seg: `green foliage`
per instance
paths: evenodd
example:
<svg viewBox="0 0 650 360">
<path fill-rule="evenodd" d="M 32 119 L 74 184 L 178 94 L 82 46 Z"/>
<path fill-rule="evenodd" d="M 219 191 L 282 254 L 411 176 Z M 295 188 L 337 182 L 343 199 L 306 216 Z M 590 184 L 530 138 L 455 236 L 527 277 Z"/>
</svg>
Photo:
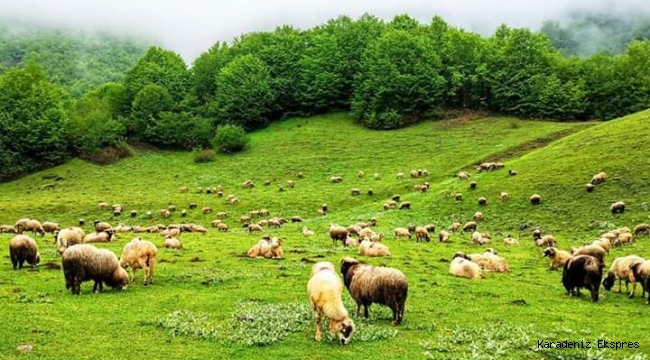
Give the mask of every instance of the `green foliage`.
<svg viewBox="0 0 650 360">
<path fill-rule="evenodd" d="M 77 152 L 89 154 L 97 153 L 106 147 L 115 145 L 124 140 L 126 133 L 125 124 L 114 117 L 115 109 L 111 93 L 100 90 L 95 92 L 89 92 L 76 102 L 74 109 L 71 113 L 70 132 L 73 144 Z"/>
<path fill-rule="evenodd" d="M 428 37 L 421 35 L 414 35 L 402 30 L 389 30 L 369 47 L 365 54 L 352 107 L 356 118 L 360 120 L 367 126 L 373 128 L 388 129 L 400 127 L 435 115 L 442 105 L 445 80 L 440 74 L 442 66 L 440 58 Z"/>
<path fill-rule="evenodd" d="M 243 150 L 249 141 L 249 138 L 245 131 L 242 127 L 235 125 L 227 124 L 218 126 L 212 143 L 214 148 L 222 152 L 229 153 L 237 152 Z"/>
<path fill-rule="evenodd" d="M 275 95 L 271 87 L 271 77 L 267 66 L 258 58 L 252 55 L 245 55 L 236 58 L 220 71 L 216 80 L 218 91 L 214 100 L 217 111 L 217 118 L 219 123 L 228 123 L 235 124 L 247 129 L 259 128 L 266 125 L 267 121 Z"/>
<path fill-rule="evenodd" d="M 161 114 L 165 112 L 171 111 L 174 105 L 172 97 L 164 87 L 154 84 L 148 84 L 141 89 L 137 94 L 133 102 L 129 130 L 130 134 L 140 138 L 146 138 L 146 134 L 149 129 L 155 126 L 154 123 L 161 118 Z"/>
<path fill-rule="evenodd" d="M 200 117 L 193 116 L 186 112 L 177 113 L 173 112 L 162 112 L 158 118 L 150 118 L 150 122 L 144 132 L 144 138 L 147 142 L 165 147 L 189 150 L 195 148 L 208 146 L 212 140 L 213 132 L 210 121 Z"/>
</svg>

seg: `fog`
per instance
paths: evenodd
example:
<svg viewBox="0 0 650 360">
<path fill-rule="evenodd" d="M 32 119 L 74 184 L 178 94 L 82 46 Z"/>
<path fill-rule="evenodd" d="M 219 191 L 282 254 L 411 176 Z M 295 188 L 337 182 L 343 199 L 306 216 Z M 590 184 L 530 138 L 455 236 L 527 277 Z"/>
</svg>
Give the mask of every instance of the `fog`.
<svg viewBox="0 0 650 360">
<path fill-rule="evenodd" d="M 547 19 L 561 19 L 573 12 L 637 13 L 650 11 L 650 1 L 640 0 L 530 0 L 408 0 L 392 1 L 370 0 L 333 0 L 313 2 L 294 0 L 250 0 L 228 1 L 185 0 L 0 0 L 0 18 L 38 23 L 50 26 L 63 26 L 88 30 L 102 30 L 154 39 L 159 44 L 178 52 L 189 62 L 217 41 L 228 41 L 242 33 L 272 29 L 279 25 L 290 24 L 300 28 L 307 28 L 324 22 L 328 19 L 342 15 L 357 17 L 366 12 L 387 20 L 398 14 L 406 13 L 426 23 L 435 15 L 440 15 L 451 24 L 486 34 L 491 32 L 502 23 L 517 27 L 524 26 L 536 29 Z"/>
</svg>

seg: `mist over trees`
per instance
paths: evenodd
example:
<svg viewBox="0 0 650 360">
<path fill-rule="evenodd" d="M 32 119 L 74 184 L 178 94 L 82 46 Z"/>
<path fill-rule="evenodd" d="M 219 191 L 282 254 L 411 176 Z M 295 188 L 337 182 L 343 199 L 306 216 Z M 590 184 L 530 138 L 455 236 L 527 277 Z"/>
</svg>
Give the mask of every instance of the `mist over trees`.
<svg viewBox="0 0 650 360">
<path fill-rule="evenodd" d="M 0 75 L 0 170 L 0 179 L 8 179 L 39 168 L 54 165 L 79 154 L 95 154 L 108 147 L 119 147 L 133 140 L 171 149 L 199 149 L 222 143 L 215 136 L 216 128 L 227 129 L 233 134 L 264 127 L 270 122 L 290 116 L 305 116 L 335 111 L 347 111 L 364 126 L 377 129 L 394 129 L 425 119 L 438 119 L 447 110 L 479 110 L 523 117 L 561 120 L 611 119 L 650 107 L 650 40 L 633 40 L 617 54 L 599 53 L 589 57 L 567 56 L 558 48 L 558 36 L 502 25 L 488 38 L 450 25 L 438 16 L 424 24 L 404 14 L 386 22 L 368 14 L 356 19 L 340 17 L 306 31 L 283 25 L 273 31 L 244 34 L 230 42 L 218 42 L 188 66 L 177 53 L 152 46 L 123 76 L 90 89 L 75 99 L 73 88 L 49 76 L 47 59 L 31 61 Z M 0 58 L 12 57 L 6 46 Z M 245 146 L 228 147 L 233 152 Z"/>
</svg>

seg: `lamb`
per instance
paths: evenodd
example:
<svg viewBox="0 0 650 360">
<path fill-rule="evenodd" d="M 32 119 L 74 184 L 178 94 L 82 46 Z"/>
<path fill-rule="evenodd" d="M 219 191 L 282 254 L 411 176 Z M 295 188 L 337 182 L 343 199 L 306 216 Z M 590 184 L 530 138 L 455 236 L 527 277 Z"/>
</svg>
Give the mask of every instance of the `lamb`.
<svg viewBox="0 0 650 360">
<path fill-rule="evenodd" d="M 15 227 L 10 225 L 0 225 L 0 233 L 17 233 L 17 231 Z"/>
<path fill-rule="evenodd" d="M 461 253 L 462 254 L 455 254 L 450 265 L 449 274 L 459 277 L 463 277 L 473 279 L 483 279 L 484 276 L 479 265 L 473 262 L 465 255 Z"/>
<path fill-rule="evenodd" d="M 484 216 L 483 216 L 482 212 L 476 212 L 473 217 L 474 220 L 477 221 L 482 221 L 484 220 Z"/>
<path fill-rule="evenodd" d="M 161 217 L 166 219 L 170 217 L 171 216 L 171 212 L 167 209 L 161 209 L 160 211 L 159 209 L 159 214 Z"/>
<path fill-rule="evenodd" d="M 93 222 L 96 233 L 97 232 L 100 232 L 108 230 L 112 230 L 112 226 L 108 223 L 106 222 L 102 222 L 98 220 L 96 220 Z"/>
<path fill-rule="evenodd" d="M 647 292 L 648 294 L 648 299 L 646 303 L 650 305 L 650 260 L 646 260 L 642 262 L 637 262 L 631 265 L 630 268 L 632 272 L 635 282 L 639 282 L 641 285 L 644 293 Z M 643 292 L 642 295 L 643 298 Z"/>
<path fill-rule="evenodd" d="M 350 191 L 352 196 L 360 196 L 361 194 L 361 190 L 357 188 L 352 188 Z"/>
<path fill-rule="evenodd" d="M 338 240 L 342 242 L 345 246 L 345 240 L 346 240 L 348 236 L 348 232 L 346 228 L 342 226 L 333 224 L 330 224 L 329 231 L 330 237 L 332 240 L 334 245 L 336 245 L 336 241 Z"/>
<path fill-rule="evenodd" d="M 488 234 L 483 234 L 476 231 L 474 232 L 473 232 L 471 240 L 472 240 L 472 243 L 480 245 L 491 243 L 491 236 Z"/>
<path fill-rule="evenodd" d="M 448 242 L 450 237 L 450 235 L 447 231 L 443 230 L 441 230 L 439 234 L 439 241 L 442 242 Z"/>
<path fill-rule="evenodd" d="M 566 262 L 573 257 L 568 251 L 560 250 L 554 247 L 547 247 L 543 253 L 543 257 L 547 257 L 550 259 L 550 263 L 549 267 L 551 270 L 555 270 L 561 267 L 563 267 Z"/>
<path fill-rule="evenodd" d="M 144 285 L 151 284 L 153 280 L 153 275 L 155 267 L 158 250 L 154 244 L 140 238 L 136 238 L 125 245 L 122 255 L 120 258 L 120 266 L 125 269 L 132 268 L 132 273 L 131 282 L 134 282 L 136 277 L 136 270 L 141 268 L 145 272 L 144 279 Z"/>
<path fill-rule="evenodd" d="M 611 214 L 622 213 L 625 211 L 625 203 L 621 201 L 613 203 L 610 207 Z"/>
<path fill-rule="evenodd" d="M 310 230 L 306 227 L 303 227 L 302 232 L 303 236 L 308 237 L 314 236 L 315 235 L 314 231 Z"/>
<path fill-rule="evenodd" d="M 530 197 L 530 201 L 532 205 L 539 205 L 541 202 L 541 196 L 537 194 L 535 194 Z"/>
<path fill-rule="evenodd" d="M 357 304 L 356 316 L 359 316 L 360 309 L 363 304 L 365 318 L 369 318 L 369 307 L 374 303 L 384 305 L 390 308 L 393 314 L 392 325 L 400 325 L 403 319 L 405 304 L 408 293 L 408 283 L 406 277 L 400 270 L 387 267 L 377 267 L 362 264 L 353 258 L 347 257 L 341 261 L 341 273 L 344 279 L 344 283 L 350 294 Z"/>
<path fill-rule="evenodd" d="M 319 262 L 313 266 L 310 279 L 307 285 L 307 291 L 310 301 L 311 307 L 316 316 L 316 326 L 315 339 L 319 342 L 322 338 L 322 328 L 321 319 L 324 315 L 328 320 L 330 333 L 338 338 L 342 345 L 349 344 L 356 329 L 353 321 L 349 317 L 349 315 L 341 299 L 343 288 L 343 284 L 335 271 L 333 263 L 327 262 Z"/>
<path fill-rule="evenodd" d="M 400 202 L 399 208 L 400 210 L 405 209 L 411 209 L 411 202 L 405 201 L 401 203 Z"/>
<path fill-rule="evenodd" d="M 108 242 L 110 242 L 114 240 L 114 236 L 115 234 L 114 230 L 106 230 L 106 231 L 91 233 L 87 235 L 83 238 L 83 243 Z"/>
<path fill-rule="evenodd" d="M 602 284 L 607 291 L 610 291 L 614 285 L 616 280 L 618 280 L 618 292 L 621 293 L 621 289 L 622 281 L 625 281 L 626 287 L 626 294 L 631 298 L 635 296 L 636 283 L 636 279 L 633 274 L 631 267 L 637 263 L 642 263 L 644 259 L 635 255 L 630 255 L 628 256 L 616 258 L 612 264 L 608 273 Z M 632 290 L 630 293 L 628 285 L 631 281 L 632 285 Z"/>
<path fill-rule="evenodd" d="M 592 301 L 597 303 L 599 295 L 599 290 L 602 277 L 603 263 L 598 259 L 589 255 L 578 255 L 568 260 L 565 264 L 563 270 L 562 282 L 569 295 L 580 295 L 580 289 L 586 287 L 591 293 Z"/>
<path fill-rule="evenodd" d="M 537 246 L 542 247 L 552 247 L 556 246 L 556 241 L 553 235 L 547 235 L 535 240 L 536 247 Z"/>
<path fill-rule="evenodd" d="M 515 238 L 510 237 L 510 235 L 507 235 L 505 239 L 504 237 L 503 243 L 508 246 L 517 246 L 519 245 L 519 241 Z"/>
<path fill-rule="evenodd" d="M 407 228 L 396 228 L 394 231 L 394 237 L 395 239 L 406 238 L 411 239 L 412 235 Z"/>
<path fill-rule="evenodd" d="M 592 177 L 591 184 L 593 185 L 597 185 L 603 182 L 607 179 L 607 174 L 603 172 L 600 172 Z"/>
<path fill-rule="evenodd" d="M 377 242 L 373 242 L 362 239 L 359 245 L 359 254 L 364 255 L 370 257 L 390 257 L 391 255 L 389 248 L 385 245 Z"/>
<path fill-rule="evenodd" d="M 60 255 L 69 247 L 73 245 L 83 243 L 85 235 L 82 229 L 78 227 L 69 227 L 59 231 L 56 237 L 57 249 Z"/>
<path fill-rule="evenodd" d="M 468 222 L 463 226 L 463 230 L 464 232 L 475 231 L 477 227 L 477 223 L 475 221 L 471 221 L 469 222 Z"/>
<path fill-rule="evenodd" d="M 582 255 L 588 255 L 593 257 L 597 259 L 602 264 L 604 264 L 605 257 L 607 252 L 600 246 L 596 245 L 588 245 L 578 248 L 571 248 L 571 254 L 575 256 Z"/>
<path fill-rule="evenodd" d="M 165 238 L 163 243 L 163 247 L 173 249 L 182 249 L 183 247 L 181 242 L 177 238 L 173 238 L 170 237 L 166 238 Z"/>
<path fill-rule="evenodd" d="M 640 224 L 638 224 L 634 229 L 634 233 L 636 236 L 645 235 L 650 235 L 650 224 L 644 223 Z"/>
<path fill-rule="evenodd" d="M 484 197 L 479 197 L 478 200 L 478 204 L 481 206 L 486 206 L 487 204 L 487 199 Z"/>
<path fill-rule="evenodd" d="M 65 250 L 62 255 L 62 262 L 64 274 L 66 281 L 66 289 L 71 289 L 73 294 L 79 295 L 81 290 L 81 285 L 83 281 L 94 280 L 93 292 L 103 291 L 103 283 L 106 283 L 108 286 L 122 290 L 126 288 L 129 281 L 127 271 L 120 266 L 117 256 L 109 250 L 105 249 L 100 249 L 88 244 L 79 244 L 70 247 Z"/>
<path fill-rule="evenodd" d="M 418 227 L 415 229 L 416 241 L 416 242 L 420 241 L 420 240 L 428 242 L 430 241 L 429 233 L 427 229 L 423 227 Z"/>
<path fill-rule="evenodd" d="M 40 261 L 40 256 L 37 243 L 33 238 L 25 235 L 16 235 L 10 242 L 9 249 L 11 261 L 14 270 L 22 269 L 25 262 L 35 268 Z"/>
</svg>

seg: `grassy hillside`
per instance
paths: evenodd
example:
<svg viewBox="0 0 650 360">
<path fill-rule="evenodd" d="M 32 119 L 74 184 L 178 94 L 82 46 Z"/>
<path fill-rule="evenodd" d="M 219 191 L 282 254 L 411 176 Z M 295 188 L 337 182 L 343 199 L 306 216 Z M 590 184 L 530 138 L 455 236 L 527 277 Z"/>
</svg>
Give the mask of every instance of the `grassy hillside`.
<svg viewBox="0 0 650 360">
<path fill-rule="evenodd" d="M 114 219 L 96 209 L 97 202 L 121 203 L 126 210 L 155 211 L 172 203 L 183 209 L 191 201 L 229 212 L 230 233 L 183 234 L 184 251 L 160 250 L 154 285 L 130 284 L 126 291 L 91 294 L 88 282 L 78 298 L 66 291 L 51 235 L 37 239 L 44 260 L 38 271 L 13 271 L 7 255 L 0 260 L 0 317 L 7 326 L 0 327 L 0 358 L 17 358 L 16 345 L 33 344 L 33 351 L 19 358 L 80 358 L 109 359 L 126 357 L 159 359 L 202 358 L 312 358 L 316 359 L 371 358 L 449 358 L 502 359 L 623 358 L 648 352 L 650 337 L 645 334 L 645 301 L 603 292 L 600 303 L 592 304 L 587 297 L 568 299 L 560 283 L 560 273 L 547 270 L 548 262 L 530 240 L 530 229 L 520 230 L 522 225 L 537 226 L 556 235 L 562 248 L 588 241 L 612 226 L 632 226 L 648 219 L 647 199 L 650 174 L 647 145 L 650 111 L 595 126 L 491 118 L 467 122 L 429 122 L 398 131 L 378 132 L 359 128 L 343 115 L 283 121 L 253 135 L 249 150 L 233 156 L 218 156 L 214 163 L 194 164 L 190 153 L 144 153 L 103 168 L 78 161 L 0 186 L 0 223 L 11 223 L 25 215 L 72 225 L 79 217 L 146 225 L 163 219 Z M 315 343 L 305 287 L 313 261 L 331 261 L 337 266 L 343 256 L 357 256 L 356 250 L 332 246 L 326 231 L 329 223 L 349 224 L 378 217 L 377 231 L 387 234 L 384 243 L 391 248 L 392 258 L 362 260 L 399 268 L 408 276 L 410 286 L 403 326 L 391 327 L 389 310 L 373 305 L 369 322 L 355 317 L 359 331 L 350 346 L 342 347 L 333 342 Z M 454 234 L 449 244 L 393 240 L 392 229 L 410 224 L 435 223 L 440 230 L 455 221 L 467 222 L 478 209 L 488 218 L 478 229 L 494 234 L 493 246 L 509 261 L 512 273 L 487 275 L 484 281 L 471 281 L 448 276 L 449 260 L 455 251 L 482 252 L 481 248 L 470 244 L 469 235 Z M 248 234 L 236 224 L 240 215 L 259 208 L 268 208 L 273 216 L 301 215 L 306 222 L 267 232 L 284 238 L 285 260 L 251 260 L 240 256 L 261 236 Z M 638 341 L 639 350 L 533 350 L 538 340 L 565 341 Z M 506 170 L 471 175 L 479 187 L 474 191 L 451 175 L 501 153 L 516 157 L 505 160 L 507 169 L 516 169 L 520 175 L 509 177 Z M 214 195 L 178 193 L 178 187 L 219 186 L 241 198 L 241 204 L 230 207 Z M 382 203 L 396 192 L 414 204 L 411 211 L 382 211 Z M 610 258 L 633 253 L 650 257 L 646 238 L 629 247 L 612 251 Z M 583 187 L 597 171 L 607 171 L 610 179 L 588 195 Z M 396 179 L 394 174 L 420 168 L 430 170 L 427 179 Z M 192 211 L 186 221 L 175 214 L 169 222 L 193 221 L 205 225 L 215 217 Z M 611 201 L 625 200 L 630 211 L 613 217 L 608 210 Z M 521 246 L 506 248 L 500 241 L 506 233 L 521 236 Z M 413 193 L 413 185 L 427 180 L 433 185 L 429 194 Z M 97 245 L 120 253 L 130 234 L 113 243 Z M 531 152 L 519 152 L 533 144 L 569 135 Z M 543 204 L 533 209 L 527 199 L 533 192 L 543 196 Z M 330 205 L 331 213 L 319 219 L 315 212 L 324 201 Z M 300 231 L 304 225 L 318 233 L 314 238 L 303 238 Z M 497 199 L 501 191 L 509 191 L 512 201 L 503 204 Z M 257 186 L 249 191 L 240 188 L 245 179 L 255 180 Z M 489 204 L 481 209 L 475 202 L 479 195 L 488 197 Z M 296 188 L 277 191 L 289 179 L 296 180 Z M 146 234 L 142 237 L 161 245 L 161 236 Z M 349 188 L 359 187 L 364 195 L 351 198 Z M 331 175 L 344 176 L 343 184 L 329 183 Z M 466 200 L 457 203 L 450 195 L 462 191 Z M 353 311 L 353 303 L 346 291 L 344 298 L 348 309 Z M 12 236 L 1 234 L 0 241 L 6 245 Z M 355 178 L 360 169 L 367 175 L 362 179 Z M 374 172 L 381 174 L 381 181 L 371 178 Z M 298 171 L 305 173 L 305 179 L 295 178 Z M 272 186 L 261 186 L 265 180 L 272 180 Z M 370 187 L 376 195 L 365 195 Z"/>
</svg>

